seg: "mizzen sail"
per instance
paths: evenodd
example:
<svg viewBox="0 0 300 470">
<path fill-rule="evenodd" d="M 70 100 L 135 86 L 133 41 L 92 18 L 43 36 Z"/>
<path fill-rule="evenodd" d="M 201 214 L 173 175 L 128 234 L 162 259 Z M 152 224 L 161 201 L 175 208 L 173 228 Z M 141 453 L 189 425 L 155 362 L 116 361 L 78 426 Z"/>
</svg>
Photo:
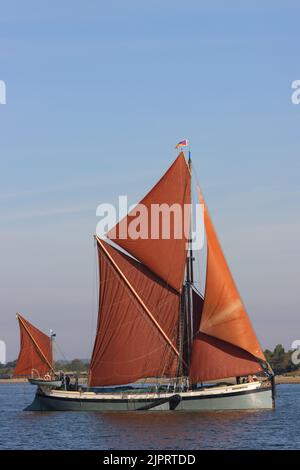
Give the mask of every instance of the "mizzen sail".
<svg viewBox="0 0 300 470">
<path fill-rule="evenodd" d="M 47 373 L 51 373 L 53 370 L 51 341 L 50 337 L 45 334 L 34 326 L 18 313 L 17 318 L 19 322 L 20 332 L 20 351 L 14 372 L 14 376 L 27 376 L 38 375 L 42 377 Z"/>
</svg>

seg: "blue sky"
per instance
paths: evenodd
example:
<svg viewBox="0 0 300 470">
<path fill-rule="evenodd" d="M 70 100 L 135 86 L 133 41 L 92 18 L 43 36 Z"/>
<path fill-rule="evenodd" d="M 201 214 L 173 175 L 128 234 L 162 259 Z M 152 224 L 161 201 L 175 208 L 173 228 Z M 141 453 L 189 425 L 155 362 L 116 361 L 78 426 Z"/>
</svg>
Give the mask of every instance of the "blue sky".
<svg viewBox="0 0 300 470">
<path fill-rule="evenodd" d="M 298 291 L 300 270 L 299 247 L 299 137 L 300 107 L 291 103 L 291 82 L 300 78 L 299 53 L 299 3 L 291 1 L 187 1 L 121 1 L 101 2 L 66 1 L 65 2 L 11 1 L 0 6 L 0 77 L 7 85 L 7 104 L 0 107 L 0 338 L 6 340 L 9 359 L 15 358 L 18 350 L 18 332 L 14 312 L 19 311 L 42 329 L 56 328 L 60 347 L 68 358 L 89 356 L 92 345 L 96 316 L 95 255 L 92 236 L 97 222 L 95 211 L 99 202 L 114 202 L 119 194 L 127 194 L 134 203 L 154 184 L 176 155 L 174 147 L 178 140 L 187 137 L 191 140 L 194 163 L 225 252 L 255 328 L 264 347 L 272 347 L 280 341 L 287 347 L 300 335 Z"/>
</svg>

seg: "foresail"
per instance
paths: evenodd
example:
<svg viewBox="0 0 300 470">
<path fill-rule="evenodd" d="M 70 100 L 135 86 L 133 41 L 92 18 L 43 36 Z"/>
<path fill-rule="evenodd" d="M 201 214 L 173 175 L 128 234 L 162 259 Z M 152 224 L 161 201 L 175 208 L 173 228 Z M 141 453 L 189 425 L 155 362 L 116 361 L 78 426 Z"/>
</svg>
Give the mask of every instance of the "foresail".
<svg viewBox="0 0 300 470">
<path fill-rule="evenodd" d="M 107 237 L 112 240 L 144 264 L 167 284 L 180 292 L 182 288 L 183 283 L 189 233 L 191 193 L 191 178 L 189 168 L 183 153 L 181 153 L 159 181 L 139 204 L 145 206 L 146 212 L 140 213 L 134 209 L 112 229 L 107 233 Z M 139 238 L 133 239 L 130 230 L 130 225 L 135 223 L 147 231 L 141 234 Z M 170 225 L 166 230 L 164 226 L 165 223 Z"/>
<path fill-rule="evenodd" d="M 193 328 L 194 334 L 192 346 L 192 352 L 189 371 L 189 375 L 190 383 L 195 383 L 231 377 L 241 376 L 261 372 L 262 368 L 256 358 L 246 351 L 242 349 L 220 340 L 199 332 L 199 328 L 203 311 L 204 299 L 193 289 Z"/>
<path fill-rule="evenodd" d="M 199 192 L 200 200 L 204 205 L 204 219 L 207 241 L 207 260 L 206 283 L 204 301 L 199 330 L 200 332 L 240 348 L 246 351 L 259 360 L 265 361 L 265 358 L 249 319 L 227 264 L 201 193 Z"/>
<path fill-rule="evenodd" d="M 176 376 L 178 364 L 177 345 L 178 339 L 179 306 L 180 296 L 174 289 L 169 288 L 140 263 L 101 240 L 98 244 L 98 248 L 100 279 L 100 290 L 98 324 L 89 375 L 89 386 L 127 384 L 144 377 Z"/>
<path fill-rule="evenodd" d="M 20 332 L 20 350 L 16 365 L 14 372 L 14 376 L 24 376 L 39 375 L 41 378 L 44 374 L 52 372 L 52 361 L 51 342 L 50 337 L 45 334 L 30 323 L 19 314 L 17 317 L 19 322 Z"/>
<path fill-rule="evenodd" d="M 262 368 L 256 359 L 249 353 L 242 349 L 220 340 L 198 332 L 194 338 L 190 371 L 189 375 L 191 383 L 195 383 L 224 378 L 242 376 L 261 372 Z"/>
</svg>

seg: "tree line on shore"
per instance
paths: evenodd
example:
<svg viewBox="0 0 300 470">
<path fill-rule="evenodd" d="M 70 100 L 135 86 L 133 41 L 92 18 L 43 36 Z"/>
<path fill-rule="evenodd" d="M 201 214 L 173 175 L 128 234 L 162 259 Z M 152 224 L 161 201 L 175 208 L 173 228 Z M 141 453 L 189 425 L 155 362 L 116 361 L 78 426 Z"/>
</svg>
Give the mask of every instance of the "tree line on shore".
<svg viewBox="0 0 300 470">
<path fill-rule="evenodd" d="M 292 357 L 295 350 L 285 351 L 284 347 L 280 344 L 277 344 L 273 351 L 268 350 L 268 349 L 264 351 L 265 356 L 267 360 L 270 364 L 272 368 L 276 375 L 292 372 L 300 373 L 300 364 L 295 364 Z"/>
<path fill-rule="evenodd" d="M 273 351 L 266 349 L 264 353 L 267 360 L 276 374 L 283 374 L 295 371 L 296 373 L 300 373 L 300 364 L 294 364 L 292 358 L 293 350 L 286 351 L 282 345 L 278 343 Z M 55 366 L 55 370 L 60 371 L 78 373 L 88 373 L 89 363 L 87 360 L 77 359 L 73 359 L 72 361 L 62 360 L 56 361 Z M 0 363 L 0 378 L 8 378 L 12 377 L 16 361 L 11 361 L 4 365 Z"/>
<path fill-rule="evenodd" d="M 78 374 L 87 372 L 89 367 L 89 362 L 85 360 L 79 359 L 74 359 L 70 361 L 64 360 L 60 360 L 55 362 L 55 370 L 58 371 L 78 373 Z M 10 378 L 13 376 L 13 372 L 16 364 L 16 360 L 7 363 L 4 365 L 0 363 L 0 378 Z"/>
</svg>

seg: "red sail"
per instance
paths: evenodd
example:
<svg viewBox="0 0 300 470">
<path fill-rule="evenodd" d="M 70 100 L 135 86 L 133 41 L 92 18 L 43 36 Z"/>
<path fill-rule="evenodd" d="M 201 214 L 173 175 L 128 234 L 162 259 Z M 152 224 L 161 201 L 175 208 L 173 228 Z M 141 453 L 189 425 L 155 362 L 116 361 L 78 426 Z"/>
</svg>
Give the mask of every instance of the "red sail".
<svg viewBox="0 0 300 470">
<path fill-rule="evenodd" d="M 259 361 L 266 361 L 238 292 L 221 248 L 207 209 L 204 203 L 203 197 L 200 192 L 200 200 L 204 205 L 204 219 L 207 241 L 207 261 L 205 294 L 203 303 L 194 300 L 194 307 L 199 310 L 198 316 L 194 311 L 194 322 L 197 317 L 198 328 L 195 329 L 190 370 L 189 375 L 192 383 L 229 377 L 252 374 L 262 371 Z"/>
<path fill-rule="evenodd" d="M 194 383 L 224 378 L 242 376 L 257 373 L 263 370 L 255 358 L 249 353 L 242 349 L 225 342 L 199 332 L 194 339 L 190 372 L 189 374 L 191 383 Z"/>
<path fill-rule="evenodd" d="M 200 332 L 204 333 L 211 336 L 243 349 L 258 359 L 265 361 L 265 358 L 237 289 L 224 256 L 212 223 L 201 193 L 200 199 L 204 205 L 204 221 L 207 239 L 207 260 L 206 283 L 203 309 L 200 324 Z"/>
<path fill-rule="evenodd" d="M 17 315 L 20 329 L 20 351 L 14 372 L 14 376 L 27 376 L 38 375 L 41 377 L 48 373 L 52 373 L 52 361 L 51 342 L 50 337 L 45 334 L 31 324 L 20 315 Z"/>
<path fill-rule="evenodd" d="M 111 230 L 107 233 L 108 237 L 144 264 L 154 273 L 176 290 L 180 292 L 182 288 L 185 268 L 190 211 L 187 205 L 191 204 L 191 181 L 190 172 L 184 154 L 182 152 L 160 180 L 140 203 L 146 208 L 146 213 L 137 213 L 132 211 Z M 131 236 L 130 227 L 132 223 L 144 228 L 146 233 L 135 239 Z M 162 209 L 158 215 L 158 207 Z M 138 218 L 138 223 L 133 221 Z"/>
<path fill-rule="evenodd" d="M 178 359 L 176 346 L 178 341 L 179 295 L 175 290 L 168 288 L 147 269 L 135 260 L 114 248 L 101 240 L 98 244 L 100 279 L 100 291 L 98 325 L 90 369 L 89 382 L 90 386 L 114 385 L 130 383 L 144 377 L 175 376 L 177 371 Z M 151 312 L 153 319 L 148 315 L 147 311 Z"/>
</svg>

